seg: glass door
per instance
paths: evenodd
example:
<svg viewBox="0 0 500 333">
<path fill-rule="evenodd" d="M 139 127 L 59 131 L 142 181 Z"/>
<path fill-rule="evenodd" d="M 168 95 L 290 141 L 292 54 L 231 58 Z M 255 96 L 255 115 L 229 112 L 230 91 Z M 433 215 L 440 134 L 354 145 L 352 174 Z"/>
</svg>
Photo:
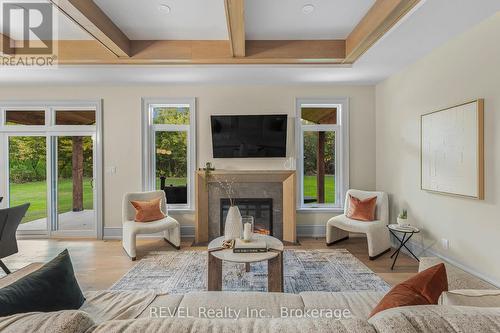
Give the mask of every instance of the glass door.
<svg viewBox="0 0 500 333">
<path fill-rule="evenodd" d="M 27 203 L 31 204 L 18 229 L 26 233 L 37 234 L 42 234 L 47 233 L 49 219 L 47 205 L 48 190 L 47 181 L 47 144 L 45 136 L 28 135 L 24 136 L 7 136 L 8 144 L 8 194 L 9 206 L 12 207 Z"/>
<path fill-rule="evenodd" d="M 0 203 L 0 207 L 12 207 L 29 202 L 30 206 L 18 229 L 19 234 L 65 237 L 103 237 L 102 219 L 102 192 L 101 188 L 102 176 L 102 154 L 100 128 L 101 110 L 101 101 L 96 101 L 10 102 L 0 103 L 0 180 Z"/>
<path fill-rule="evenodd" d="M 95 148 L 94 150 L 95 143 L 92 135 L 63 135 L 52 137 L 53 146 L 53 150 L 55 154 L 55 169 L 53 175 L 54 190 L 53 197 L 57 207 L 54 207 L 57 213 L 51 228 L 52 233 L 70 234 L 76 236 L 90 236 L 95 235 L 96 225 L 95 196 Z"/>
</svg>

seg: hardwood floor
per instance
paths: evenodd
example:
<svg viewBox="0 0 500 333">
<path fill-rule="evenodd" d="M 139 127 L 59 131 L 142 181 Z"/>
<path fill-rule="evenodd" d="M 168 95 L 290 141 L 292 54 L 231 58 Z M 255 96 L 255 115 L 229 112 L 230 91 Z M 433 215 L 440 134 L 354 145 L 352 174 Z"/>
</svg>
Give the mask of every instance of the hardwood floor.
<svg viewBox="0 0 500 333">
<path fill-rule="evenodd" d="M 120 241 L 116 240 L 99 241 L 95 240 L 73 239 L 58 239 L 38 240 L 18 240 L 19 253 L 4 259 L 4 263 L 13 271 L 25 266 L 33 262 L 47 262 L 66 248 L 69 250 L 78 280 L 83 290 L 96 290 L 107 289 L 137 263 L 132 262 L 123 251 Z M 300 238 L 300 246 L 286 246 L 286 248 L 320 249 L 327 248 L 344 248 L 348 250 L 366 265 L 391 285 L 398 283 L 412 276 L 418 269 L 418 262 L 401 252 L 394 270 L 390 270 L 392 260 L 389 252 L 372 262 L 368 259 L 366 239 L 362 238 L 352 238 L 331 247 L 327 247 L 323 238 Z M 160 239 L 156 240 L 137 240 L 138 260 L 150 251 L 156 250 L 175 251 L 170 245 Z M 205 250 L 207 247 L 191 247 L 192 239 L 183 239 L 181 246 L 182 250 Z"/>
</svg>

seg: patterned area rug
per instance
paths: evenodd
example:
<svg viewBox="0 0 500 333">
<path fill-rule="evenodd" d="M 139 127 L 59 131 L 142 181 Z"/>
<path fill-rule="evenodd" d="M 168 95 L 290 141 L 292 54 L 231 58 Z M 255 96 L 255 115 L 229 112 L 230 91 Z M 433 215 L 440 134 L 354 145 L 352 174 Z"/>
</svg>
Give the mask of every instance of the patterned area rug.
<svg viewBox="0 0 500 333">
<path fill-rule="evenodd" d="M 384 292 L 389 290 L 390 286 L 349 252 L 344 249 L 331 249 L 329 250 L 285 250 L 284 257 L 284 290 L 288 293 L 299 293 L 303 291 L 380 291 Z M 207 268 L 207 251 L 188 251 L 164 252 L 153 252 L 146 258 L 141 260 L 127 273 L 109 289 L 114 290 L 138 290 L 151 289 L 158 292 L 172 294 L 206 290 Z M 247 273 L 243 264 L 223 262 L 223 290 L 238 291 L 267 291 L 267 262 L 252 263 L 251 271 Z"/>
</svg>

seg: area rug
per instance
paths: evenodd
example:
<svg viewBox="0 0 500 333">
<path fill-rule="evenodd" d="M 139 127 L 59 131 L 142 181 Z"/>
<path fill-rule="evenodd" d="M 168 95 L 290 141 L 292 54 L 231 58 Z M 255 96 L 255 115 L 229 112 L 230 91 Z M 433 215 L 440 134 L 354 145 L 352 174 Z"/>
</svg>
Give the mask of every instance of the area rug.
<svg viewBox="0 0 500 333">
<path fill-rule="evenodd" d="M 288 293 L 299 293 L 305 291 L 328 291 L 332 292 L 347 291 L 388 291 L 390 286 L 348 251 L 344 249 L 331 249 L 327 250 L 284 250 L 284 291 Z M 147 289 L 162 293 L 172 294 L 206 290 L 207 282 L 207 251 L 188 251 L 166 252 L 154 252 L 138 262 L 134 267 L 109 289 L 114 290 L 142 290 Z M 267 291 L 267 262 L 252 263 L 251 271 L 246 273 L 244 264 L 223 262 L 223 290 L 236 291 Z"/>
</svg>

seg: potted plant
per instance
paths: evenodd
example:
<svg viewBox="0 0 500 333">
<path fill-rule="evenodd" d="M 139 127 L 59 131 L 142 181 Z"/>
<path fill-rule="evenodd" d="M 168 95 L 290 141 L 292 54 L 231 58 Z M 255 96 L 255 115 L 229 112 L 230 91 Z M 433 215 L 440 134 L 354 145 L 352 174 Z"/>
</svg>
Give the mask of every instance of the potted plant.
<svg viewBox="0 0 500 333">
<path fill-rule="evenodd" d="M 215 170 L 215 167 L 212 166 L 211 162 L 206 162 L 206 166 L 202 169 L 205 171 L 204 184 L 206 190 L 208 191 L 209 177 L 210 179 L 211 173 L 211 172 Z"/>
<path fill-rule="evenodd" d="M 403 226 L 407 226 L 409 225 L 408 220 L 407 210 L 405 209 L 403 209 L 401 213 L 398 215 L 397 220 L 398 225 Z"/>
</svg>

